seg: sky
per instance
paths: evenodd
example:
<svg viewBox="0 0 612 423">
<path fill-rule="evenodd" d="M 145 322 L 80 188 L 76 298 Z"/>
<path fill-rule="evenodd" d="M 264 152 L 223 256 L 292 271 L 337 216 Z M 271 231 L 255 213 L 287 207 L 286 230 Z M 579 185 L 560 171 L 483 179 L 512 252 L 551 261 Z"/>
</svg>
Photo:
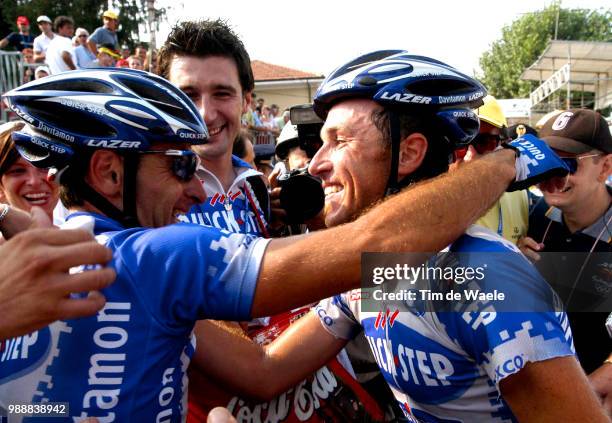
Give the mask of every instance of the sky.
<svg viewBox="0 0 612 423">
<path fill-rule="evenodd" d="M 156 0 L 157 6 L 168 7 L 168 22 L 200 18 L 225 18 L 241 38 L 252 60 L 260 60 L 274 64 L 325 75 L 338 66 L 362 54 L 381 49 L 404 49 L 414 54 L 426 55 L 443 61 L 470 75 L 479 70 L 479 58 L 501 35 L 503 27 L 510 24 L 523 14 L 539 10 L 551 4 L 551 0 L 465 0 L 461 1 L 443 0 L 340 0 L 264 1 L 260 3 L 234 0 Z M 612 0 L 563 0 L 562 7 L 569 8 L 612 9 Z M 163 22 L 157 36 L 158 44 L 166 39 L 171 26 Z"/>
</svg>

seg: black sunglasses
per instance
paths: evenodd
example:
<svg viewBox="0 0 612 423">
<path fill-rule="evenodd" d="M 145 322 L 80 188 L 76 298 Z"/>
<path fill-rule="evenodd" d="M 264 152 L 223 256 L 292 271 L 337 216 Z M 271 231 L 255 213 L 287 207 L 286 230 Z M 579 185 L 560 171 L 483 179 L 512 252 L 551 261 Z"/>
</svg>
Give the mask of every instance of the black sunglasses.
<svg viewBox="0 0 612 423">
<path fill-rule="evenodd" d="M 189 150 L 174 150 L 170 149 L 168 150 L 151 150 L 139 152 L 139 154 L 162 154 L 173 158 L 171 169 L 173 173 L 179 180 L 187 182 L 191 180 L 195 174 L 195 173 L 200 162 L 198 155 Z"/>
</svg>

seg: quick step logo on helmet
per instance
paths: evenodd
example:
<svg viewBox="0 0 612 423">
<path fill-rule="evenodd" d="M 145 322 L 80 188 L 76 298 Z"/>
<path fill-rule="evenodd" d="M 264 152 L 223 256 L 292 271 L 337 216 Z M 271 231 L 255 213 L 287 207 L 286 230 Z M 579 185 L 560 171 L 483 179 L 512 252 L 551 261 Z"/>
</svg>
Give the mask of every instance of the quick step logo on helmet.
<svg viewBox="0 0 612 423">
<path fill-rule="evenodd" d="M 195 139 L 205 139 L 206 137 L 206 135 L 202 133 L 190 132 L 179 132 L 178 134 L 180 138 Z"/>
<path fill-rule="evenodd" d="M 471 118 L 475 116 L 476 115 L 472 112 L 467 110 L 460 110 L 456 111 L 453 111 L 452 113 L 453 117 L 458 117 Z"/>
<path fill-rule="evenodd" d="M 87 145 L 92 147 L 96 147 L 116 149 L 139 149 L 142 143 L 137 141 L 108 140 L 97 140 L 91 139 L 87 141 Z"/>
<path fill-rule="evenodd" d="M 31 136 L 31 142 L 53 152 L 60 154 L 62 154 L 66 153 L 66 149 L 61 147 L 61 146 L 55 144 L 51 144 L 37 137 L 33 136 L 32 138 Z"/>
<path fill-rule="evenodd" d="M 381 95 L 380 99 L 384 99 L 388 100 L 397 101 L 405 103 L 428 104 L 432 101 L 431 97 L 418 96 L 414 94 L 406 93 L 398 93 L 390 94 L 387 90 Z"/>
</svg>

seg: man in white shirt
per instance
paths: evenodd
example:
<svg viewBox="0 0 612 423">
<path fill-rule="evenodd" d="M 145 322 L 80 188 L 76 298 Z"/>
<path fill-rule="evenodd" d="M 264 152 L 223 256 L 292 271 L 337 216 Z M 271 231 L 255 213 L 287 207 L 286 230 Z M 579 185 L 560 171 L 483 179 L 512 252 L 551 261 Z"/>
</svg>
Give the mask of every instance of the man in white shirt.
<svg viewBox="0 0 612 423">
<path fill-rule="evenodd" d="M 49 67 L 51 74 L 55 74 L 76 69 L 74 54 L 74 48 L 72 44 L 71 38 L 74 32 L 74 23 L 71 17 L 64 16 L 59 16 L 54 20 L 54 25 L 57 33 L 47 48 L 46 57 L 46 62 Z"/>
<path fill-rule="evenodd" d="M 50 43 L 53 39 L 55 35 L 52 30 L 52 22 L 50 18 L 46 15 L 42 15 L 37 18 L 37 23 L 40 30 L 41 34 L 34 39 L 33 43 L 34 61 L 39 63 L 45 61 L 46 51 Z"/>
</svg>

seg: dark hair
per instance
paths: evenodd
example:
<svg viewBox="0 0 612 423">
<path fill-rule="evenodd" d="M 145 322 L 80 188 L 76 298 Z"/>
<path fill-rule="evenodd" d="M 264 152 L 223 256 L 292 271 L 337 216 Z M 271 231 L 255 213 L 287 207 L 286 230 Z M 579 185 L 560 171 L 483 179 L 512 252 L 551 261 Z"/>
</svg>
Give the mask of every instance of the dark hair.
<svg viewBox="0 0 612 423">
<path fill-rule="evenodd" d="M 78 159 L 73 161 L 64 171 L 60 179 L 60 184 L 59 197 L 63 205 L 67 208 L 84 205 L 84 199 L 82 198 L 80 188 L 81 184 L 85 179 L 88 171 L 91 158 L 93 154 L 94 150 L 83 150 Z"/>
<path fill-rule="evenodd" d="M 74 22 L 72 18 L 67 16 L 61 15 L 55 18 L 53 26 L 54 26 L 54 30 L 58 33 L 59 29 L 68 24 L 74 26 Z"/>
<path fill-rule="evenodd" d="M 173 56 L 194 56 L 203 58 L 209 56 L 221 56 L 233 59 L 236 65 L 240 82 L 243 92 L 251 92 L 254 87 L 254 79 L 251 67 L 250 58 L 241 40 L 223 20 L 211 20 L 187 21 L 176 24 L 159 52 L 158 59 L 158 72 L 163 77 L 169 80 L 170 66 Z"/>
<path fill-rule="evenodd" d="M 434 117 L 431 113 L 418 113 L 412 112 L 394 111 L 398 116 L 400 124 L 400 138 L 403 139 L 413 133 L 420 133 L 424 135 L 428 143 L 427 151 L 422 163 L 417 170 L 400 181 L 400 186 L 405 186 L 409 183 L 434 177 L 447 171 L 452 151 L 451 145 L 447 138 L 441 133 Z M 389 109 L 383 109 L 372 112 L 372 121 L 378 130 L 382 133 L 386 148 L 391 148 L 390 122 Z"/>
<path fill-rule="evenodd" d="M 0 177 L 17 161 L 20 156 L 15 147 L 12 137 L 12 132 L 22 129 L 24 125 L 24 121 L 8 122 L 0 126 Z"/>
<path fill-rule="evenodd" d="M 244 129 L 240 131 L 233 144 L 232 154 L 242 159 L 246 156 L 246 142 L 249 141 L 253 143 L 252 136 L 251 138 L 250 134 Z"/>
</svg>

